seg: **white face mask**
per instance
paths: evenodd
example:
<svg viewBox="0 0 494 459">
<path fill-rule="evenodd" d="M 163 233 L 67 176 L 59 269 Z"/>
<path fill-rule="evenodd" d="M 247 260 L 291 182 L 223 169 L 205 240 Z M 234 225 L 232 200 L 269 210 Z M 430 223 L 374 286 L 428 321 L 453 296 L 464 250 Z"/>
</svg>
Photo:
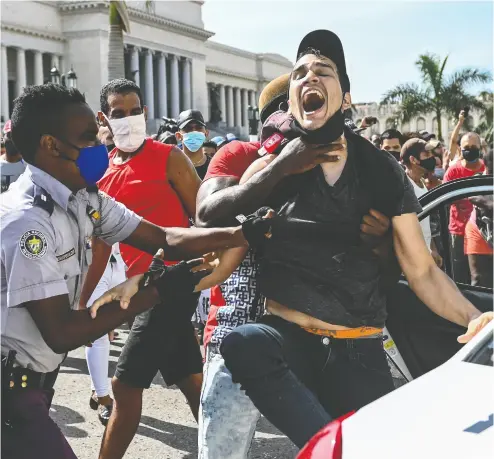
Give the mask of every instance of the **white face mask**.
<svg viewBox="0 0 494 459">
<path fill-rule="evenodd" d="M 145 140 L 146 134 L 146 123 L 144 114 L 138 114 L 140 115 L 131 116 L 119 119 L 107 119 L 111 128 L 113 135 L 113 139 L 116 147 L 120 150 L 127 153 L 131 153 L 137 150 L 142 145 Z"/>
</svg>

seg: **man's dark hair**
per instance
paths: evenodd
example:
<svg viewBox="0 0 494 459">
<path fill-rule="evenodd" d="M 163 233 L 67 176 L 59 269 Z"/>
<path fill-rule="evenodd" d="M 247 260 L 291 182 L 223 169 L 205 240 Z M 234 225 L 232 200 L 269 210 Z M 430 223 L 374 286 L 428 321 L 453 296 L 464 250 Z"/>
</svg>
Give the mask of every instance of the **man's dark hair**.
<svg viewBox="0 0 494 459">
<path fill-rule="evenodd" d="M 114 94 L 126 95 L 130 93 L 134 93 L 138 96 L 140 103 L 141 107 L 143 107 L 143 103 L 141 91 L 138 85 L 133 81 L 122 78 L 112 80 L 104 85 L 100 93 L 100 110 L 106 115 L 108 115 L 110 108 L 108 103 L 108 99 L 109 95 Z"/>
<path fill-rule="evenodd" d="M 203 147 L 205 147 L 214 148 L 215 150 L 216 151 L 218 147 L 217 146 L 215 142 L 211 141 L 206 141 L 205 143 L 204 141 Z"/>
<path fill-rule="evenodd" d="M 403 143 L 413 138 L 421 138 L 420 134 L 417 132 L 413 132 L 413 131 L 411 132 L 407 132 L 403 134 Z"/>
<path fill-rule="evenodd" d="M 14 144 L 26 162 L 33 163 L 42 135 L 56 135 L 61 133 L 65 124 L 64 114 L 67 107 L 73 104 L 86 104 L 85 96 L 78 90 L 74 88 L 69 88 L 51 83 L 42 85 L 26 86 L 22 94 L 14 101 L 13 112 L 11 118 L 12 128 L 11 133 Z"/>
<path fill-rule="evenodd" d="M 396 129 L 386 129 L 381 135 L 381 146 L 383 141 L 383 140 L 396 139 L 394 138 L 398 139 L 401 146 L 403 145 L 405 141 L 404 137 L 401 132 Z"/>
<path fill-rule="evenodd" d="M 306 55 L 314 55 L 319 59 L 323 57 L 320 51 L 314 48 L 310 47 L 308 48 L 307 48 L 301 52 L 299 54 L 297 57 L 297 61 L 299 60 Z"/>
</svg>

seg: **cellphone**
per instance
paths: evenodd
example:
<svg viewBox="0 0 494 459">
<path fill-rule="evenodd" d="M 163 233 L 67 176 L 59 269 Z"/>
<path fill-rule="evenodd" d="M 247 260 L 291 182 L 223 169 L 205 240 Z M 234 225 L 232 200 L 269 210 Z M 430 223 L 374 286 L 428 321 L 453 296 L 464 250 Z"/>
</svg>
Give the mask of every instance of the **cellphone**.
<svg viewBox="0 0 494 459">
<path fill-rule="evenodd" d="M 367 120 L 370 124 L 371 125 L 375 124 L 378 120 L 376 117 L 371 117 L 373 116 L 369 117 L 368 116 Z"/>
<path fill-rule="evenodd" d="M 470 108 L 469 106 L 465 106 L 463 109 L 465 117 L 468 117 Z"/>
</svg>

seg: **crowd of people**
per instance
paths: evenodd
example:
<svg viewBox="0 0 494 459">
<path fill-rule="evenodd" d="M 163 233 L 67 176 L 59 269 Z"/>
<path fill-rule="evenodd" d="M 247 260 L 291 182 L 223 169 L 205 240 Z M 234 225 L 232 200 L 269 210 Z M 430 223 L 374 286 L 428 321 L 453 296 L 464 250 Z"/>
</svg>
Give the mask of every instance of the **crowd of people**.
<svg viewBox="0 0 494 459">
<path fill-rule="evenodd" d="M 403 133 L 393 128 L 367 139 L 365 135 L 370 119 L 358 127 L 345 117 L 351 106 L 350 83 L 342 44 L 335 33 L 317 29 L 301 40 L 292 72 L 270 81 L 259 96 L 260 132 L 258 141 L 242 142 L 233 135 L 211 137 L 202 113 L 195 109 L 183 111 L 176 119 L 164 119 L 156 135 L 146 133 L 146 112 L 140 88 L 127 78 L 110 81 L 101 90 L 100 107 L 96 117 L 79 91 L 52 84 L 26 87 L 14 106 L 11 120 L 3 127 L 1 179 L 2 455 L 11 458 L 76 458 L 75 454 L 48 414 L 58 373 L 67 352 L 84 345 L 92 384 L 87 397 L 105 428 L 98 458 L 122 459 L 140 423 L 143 394 L 159 371 L 168 385 L 178 385 L 198 423 L 199 459 L 246 459 L 261 413 L 299 448 L 332 419 L 364 406 L 395 389 L 381 340 L 386 319 L 386 290 L 403 273 L 416 296 L 436 314 L 467 329 L 458 341 L 467 342 L 493 318 L 492 312 L 481 312 L 463 296 L 444 271 L 436 216 L 419 221 L 419 197 L 444 182 L 480 174 L 492 174 L 492 151 L 475 132 L 461 133 L 465 115 L 462 111 L 448 147 L 431 132 Z M 455 281 L 492 288 L 492 196 L 479 196 L 451 204 L 449 224 Z M 115 329 L 126 322 L 131 329 L 113 375 L 108 375 L 109 347 Z"/>
</svg>

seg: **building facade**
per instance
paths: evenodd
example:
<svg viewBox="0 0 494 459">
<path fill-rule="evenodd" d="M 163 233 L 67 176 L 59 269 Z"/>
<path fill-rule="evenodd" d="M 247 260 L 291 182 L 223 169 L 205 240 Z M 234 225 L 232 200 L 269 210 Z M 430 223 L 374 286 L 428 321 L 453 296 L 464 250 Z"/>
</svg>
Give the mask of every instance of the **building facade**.
<svg viewBox="0 0 494 459">
<path fill-rule="evenodd" d="M 223 128 L 244 136 L 248 133 L 247 106 L 256 106 L 260 91 L 272 79 L 291 70 L 291 61 L 279 55 L 252 53 L 211 41 L 215 33 L 205 30 L 202 15 L 203 1 L 155 1 L 148 5 L 144 2 L 128 1 L 130 33 L 124 35 L 126 77 L 134 79 L 141 87 L 148 114 L 150 131 L 154 133 L 161 117 L 175 117 L 183 110 L 194 108 L 201 110 L 207 120 Z M 1 114 L 4 121 L 9 118 L 14 100 L 26 85 L 41 84 L 50 80 L 50 70 L 55 67 L 64 74 L 73 68 L 77 76 L 77 86 L 84 93 L 90 106 L 96 111 L 99 107 L 99 91 L 108 80 L 108 1 L 1 1 Z"/>
<path fill-rule="evenodd" d="M 438 122 L 435 114 L 429 113 L 412 119 L 406 123 L 396 122 L 395 117 L 397 110 L 397 106 L 392 104 L 387 105 L 383 105 L 373 102 L 374 103 L 355 104 L 355 110 L 353 114 L 353 118 L 358 126 L 362 119 L 367 116 L 372 116 L 377 118 L 378 122 L 363 132 L 363 135 L 368 136 L 375 134 L 379 134 L 390 128 L 395 128 L 399 130 L 403 133 L 412 132 L 417 132 L 425 130 L 431 133 L 438 134 Z M 457 122 L 458 121 L 451 118 L 452 117 L 442 116 L 441 121 L 443 139 L 449 141 L 452 132 Z M 480 123 L 481 113 L 476 110 L 471 110 L 468 123 L 472 126 L 476 126 Z"/>
</svg>

